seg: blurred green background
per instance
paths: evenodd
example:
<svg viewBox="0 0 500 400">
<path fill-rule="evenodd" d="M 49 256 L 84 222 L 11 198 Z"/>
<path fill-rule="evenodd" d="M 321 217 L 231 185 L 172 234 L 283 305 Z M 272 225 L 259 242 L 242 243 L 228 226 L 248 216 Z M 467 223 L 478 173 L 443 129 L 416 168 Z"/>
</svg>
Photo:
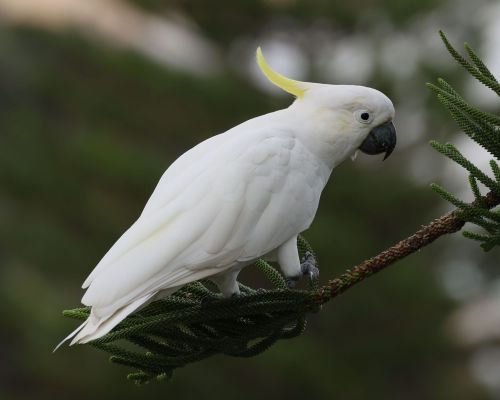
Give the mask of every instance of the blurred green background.
<svg viewBox="0 0 500 400">
<path fill-rule="evenodd" d="M 136 387 L 125 379 L 127 368 L 109 364 L 106 355 L 88 346 L 65 347 L 52 355 L 52 348 L 77 325 L 61 316 L 61 310 L 79 305 L 81 283 L 105 252 L 138 215 L 162 173 L 176 157 L 200 141 L 252 117 L 287 106 L 292 100 L 274 90 L 258 76 L 254 61 L 255 47 L 261 45 L 271 65 L 293 78 L 328 83 L 353 83 L 376 87 L 394 99 L 399 146 L 388 161 L 363 155 L 336 168 L 323 196 L 315 222 L 305 235 L 318 252 L 323 281 L 375 254 L 449 209 L 427 186 L 434 180 L 461 194 L 466 188 L 465 175 L 426 145 L 430 138 L 455 142 L 478 164 L 486 161 L 484 153 L 464 140 L 423 83 L 446 77 L 471 100 L 496 113 L 499 105 L 456 66 L 439 41 L 437 29 L 444 29 L 455 44 L 468 40 L 498 74 L 500 67 L 498 44 L 500 9 L 496 1 L 418 0 L 352 0 L 348 2 L 291 0 L 230 1 L 90 0 L 5 0 L 0 2 L 0 221 L 0 399 L 174 398 L 183 399 L 299 399 L 303 398 L 368 399 L 500 399 L 500 317 L 493 312 L 498 304 L 498 253 L 485 255 L 460 236 L 444 239 L 342 295 L 311 318 L 304 336 L 279 343 L 257 358 L 240 360 L 219 356 L 177 371 L 172 382 Z M 242 281 L 256 280 L 257 270 L 249 268 L 242 274 Z"/>
</svg>

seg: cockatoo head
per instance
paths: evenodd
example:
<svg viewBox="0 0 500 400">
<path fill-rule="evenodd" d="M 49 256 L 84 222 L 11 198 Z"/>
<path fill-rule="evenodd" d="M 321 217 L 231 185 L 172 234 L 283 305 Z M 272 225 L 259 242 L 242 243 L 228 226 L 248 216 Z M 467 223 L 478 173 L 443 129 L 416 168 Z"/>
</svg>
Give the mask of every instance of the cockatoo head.
<svg viewBox="0 0 500 400">
<path fill-rule="evenodd" d="M 259 46 L 257 50 L 257 61 L 264 75 L 274 84 L 297 98 L 295 106 L 301 110 L 313 110 L 316 117 L 320 119 L 323 126 L 329 123 L 332 125 L 332 140 L 337 140 L 341 137 L 349 137 L 349 142 L 353 144 L 353 150 L 358 149 L 367 154 L 373 155 L 385 153 L 384 160 L 394 151 L 396 143 L 396 131 L 392 121 L 395 114 L 394 107 L 390 99 L 380 91 L 367 87 L 351 85 L 336 85 L 302 82 L 290 79 L 272 70 L 265 60 Z"/>
</svg>

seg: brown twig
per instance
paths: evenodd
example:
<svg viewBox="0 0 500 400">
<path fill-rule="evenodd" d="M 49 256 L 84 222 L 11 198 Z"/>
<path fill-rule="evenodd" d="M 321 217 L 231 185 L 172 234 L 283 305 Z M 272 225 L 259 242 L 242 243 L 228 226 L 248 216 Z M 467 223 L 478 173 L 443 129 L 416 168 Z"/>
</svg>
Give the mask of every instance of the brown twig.
<svg viewBox="0 0 500 400">
<path fill-rule="evenodd" d="M 403 258 L 430 244 L 438 238 L 446 234 L 454 233 L 462 229 L 465 223 L 460 217 L 459 211 L 455 210 L 439 218 L 424 226 L 414 234 L 375 256 L 365 261 L 346 271 L 338 277 L 330 281 L 320 289 L 317 303 L 321 304 L 326 302 L 332 298 L 337 296 L 366 278 L 384 269 L 390 265 Z M 500 195 L 490 192 L 476 201 L 472 205 L 478 205 L 490 209 L 500 204 Z"/>
</svg>

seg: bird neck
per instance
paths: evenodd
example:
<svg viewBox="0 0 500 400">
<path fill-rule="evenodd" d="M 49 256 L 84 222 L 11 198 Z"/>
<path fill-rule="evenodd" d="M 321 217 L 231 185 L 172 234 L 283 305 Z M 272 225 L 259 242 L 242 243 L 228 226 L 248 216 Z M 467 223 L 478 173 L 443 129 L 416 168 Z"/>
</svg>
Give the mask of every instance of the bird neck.
<svg viewBox="0 0 500 400">
<path fill-rule="evenodd" d="M 289 108 L 282 110 L 284 118 L 290 126 L 298 140 L 327 168 L 331 171 L 334 168 L 354 153 L 359 145 L 356 140 L 354 140 L 352 132 L 348 129 L 349 125 L 344 122 L 345 115 L 341 113 L 336 113 L 329 109 L 305 103 L 302 99 L 297 99 Z"/>
</svg>

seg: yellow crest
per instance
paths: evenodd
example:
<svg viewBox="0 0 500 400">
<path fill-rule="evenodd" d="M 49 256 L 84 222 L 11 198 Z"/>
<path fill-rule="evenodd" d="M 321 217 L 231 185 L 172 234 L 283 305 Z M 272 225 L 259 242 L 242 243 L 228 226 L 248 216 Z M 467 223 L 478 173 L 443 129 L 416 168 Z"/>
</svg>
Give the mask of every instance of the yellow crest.
<svg viewBox="0 0 500 400">
<path fill-rule="evenodd" d="M 306 90 L 302 87 L 303 83 L 299 81 L 293 80 L 282 75 L 272 69 L 266 61 L 263 55 L 262 51 L 260 47 L 258 47 L 256 53 L 257 62 L 261 70 L 266 77 L 274 84 L 283 90 L 299 98 L 303 96 Z"/>
</svg>

